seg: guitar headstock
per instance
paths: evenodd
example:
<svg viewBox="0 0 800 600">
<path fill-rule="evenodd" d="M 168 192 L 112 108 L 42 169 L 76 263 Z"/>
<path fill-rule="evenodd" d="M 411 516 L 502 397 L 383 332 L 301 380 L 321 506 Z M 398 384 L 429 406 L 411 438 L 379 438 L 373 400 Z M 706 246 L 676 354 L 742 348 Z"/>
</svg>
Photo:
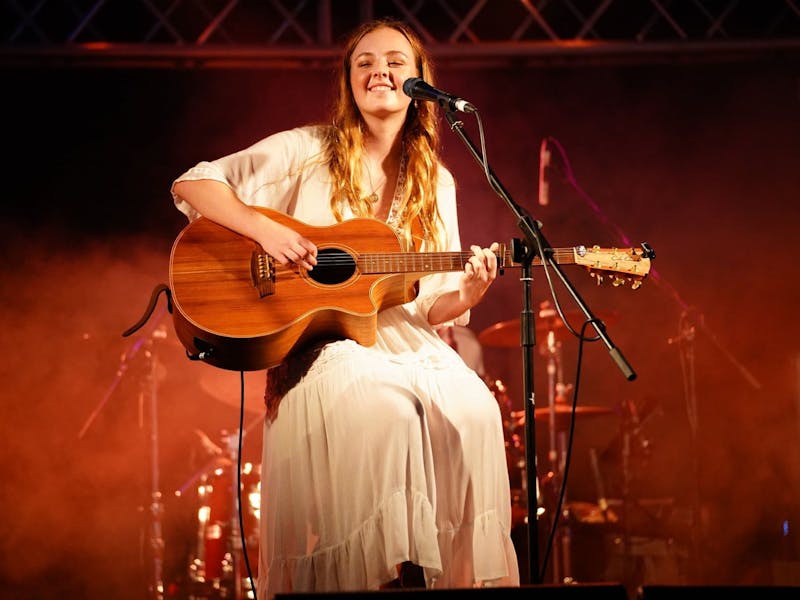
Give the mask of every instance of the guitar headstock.
<svg viewBox="0 0 800 600">
<path fill-rule="evenodd" d="M 577 246 L 573 248 L 575 263 L 584 266 L 596 280 L 599 286 L 606 278 L 615 287 L 629 283 L 631 284 L 631 289 L 637 289 L 650 271 L 651 261 L 655 256 L 655 252 L 647 243 L 643 243 L 641 248 L 602 248 L 596 245 L 589 248 L 582 246 Z"/>
</svg>

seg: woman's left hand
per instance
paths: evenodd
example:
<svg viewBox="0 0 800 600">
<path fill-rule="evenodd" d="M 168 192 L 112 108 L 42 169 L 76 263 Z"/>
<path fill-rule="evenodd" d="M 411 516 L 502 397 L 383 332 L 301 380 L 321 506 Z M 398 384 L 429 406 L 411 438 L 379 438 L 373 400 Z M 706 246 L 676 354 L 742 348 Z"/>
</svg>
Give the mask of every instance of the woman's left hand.
<svg viewBox="0 0 800 600">
<path fill-rule="evenodd" d="M 464 271 L 461 276 L 459 284 L 459 299 L 466 307 L 472 307 L 479 303 L 497 275 L 497 257 L 495 253 L 499 250 L 499 244 L 495 242 L 488 248 L 482 248 L 476 245 L 470 246 L 473 254 L 465 265 Z"/>
</svg>

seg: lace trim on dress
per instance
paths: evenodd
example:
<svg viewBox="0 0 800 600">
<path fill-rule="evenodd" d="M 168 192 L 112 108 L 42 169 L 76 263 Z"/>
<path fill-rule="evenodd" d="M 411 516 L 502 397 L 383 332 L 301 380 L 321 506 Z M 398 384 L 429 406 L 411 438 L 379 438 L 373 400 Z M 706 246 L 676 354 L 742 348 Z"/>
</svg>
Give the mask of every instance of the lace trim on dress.
<svg viewBox="0 0 800 600">
<path fill-rule="evenodd" d="M 404 151 L 401 151 L 401 161 L 399 166 L 397 182 L 396 181 L 395 191 L 392 203 L 386 223 L 396 231 L 402 238 L 402 230 L 399 226 L 399 212 L 401 207 L 406 177 L 406 156 Z"/>
</svg>

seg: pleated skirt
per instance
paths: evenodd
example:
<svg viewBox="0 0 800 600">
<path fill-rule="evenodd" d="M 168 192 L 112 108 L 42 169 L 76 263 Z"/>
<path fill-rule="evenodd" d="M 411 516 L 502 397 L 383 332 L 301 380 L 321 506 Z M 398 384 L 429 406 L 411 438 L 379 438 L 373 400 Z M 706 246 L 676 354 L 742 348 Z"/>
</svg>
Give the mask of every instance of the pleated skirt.
<svg viewBox="0 0 800 600">
<path fill-rule="evenodd" d="M 264 422 L 260 551 L 257 588 L 259 600 L 272 599 L 276 593 L 373 590 L 397 577 L 396 565 L 407 560 L 422 566 L 428 588 L 459 588 L 486 585 L 519 586 L 517 559 L 511 537 L 511 501 L 500 408 L 489 388 L 455 353 L 417 352 L 394 354 L 346 340 L 327 345 L 307 373 L 281 401 L 276 417 Z"/>
</svg>

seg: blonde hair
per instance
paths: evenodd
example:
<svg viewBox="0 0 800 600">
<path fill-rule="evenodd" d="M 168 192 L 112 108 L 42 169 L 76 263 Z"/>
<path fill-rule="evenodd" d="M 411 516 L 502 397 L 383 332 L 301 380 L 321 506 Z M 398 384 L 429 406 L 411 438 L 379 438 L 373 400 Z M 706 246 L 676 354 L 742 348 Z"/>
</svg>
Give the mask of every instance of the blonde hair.
<svg viewBox="0 0 800 600">
<path fill-rule="evenodd" d="M 355 102 L 350 84 L 350 60 L 357 45 L 366 34 L 381 28 L 395 29 L 405 36 L 413 50 L 418 72 L 425 81 L 434 86 L 432 64 L 418 36 L 404 22 L 391 19 L 380 19 L 365 23 L 351 33 L 344 45 L 342 59 L 338 68 L 336 101 L 333 110 L 333 122 L 326 139 L 325 155 L 334 182 L 331 207 L 337 220 L 342 221 L 342 206 L 349 206 L 353 213 L 360 216 L 371 216 L 371 205 L 362 192 L 360 180 L 365 122 Z M 436 201 L 439 163 L 439 141 L 436 104 L 428 102 L 411 102 L 407 113 L 402 135 L 403 151 L 405 158 L 405 182 L 398 214 L 397 226 L 408 244 L 413 243 L 412 228 L 416 219 L 419 227 L 414 227 L 414 236 L 419 236 L 433 249 L 440 248 L 442 224 Z"/>
</svg>

